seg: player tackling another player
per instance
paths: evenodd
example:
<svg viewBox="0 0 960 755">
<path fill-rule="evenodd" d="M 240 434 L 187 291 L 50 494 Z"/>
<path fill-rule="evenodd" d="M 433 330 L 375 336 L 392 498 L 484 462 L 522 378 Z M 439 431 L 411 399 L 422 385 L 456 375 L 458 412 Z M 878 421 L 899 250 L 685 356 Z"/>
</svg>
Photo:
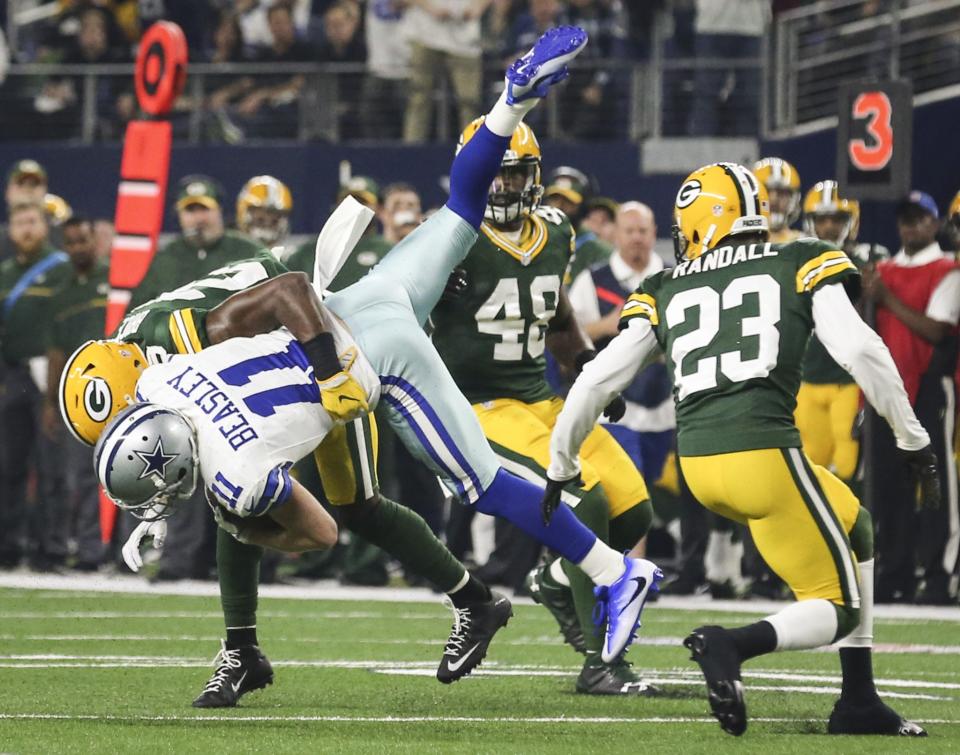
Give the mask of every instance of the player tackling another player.
<svg viewBox="0 0 960 755">
<path fill-rule="evenodd" d="M 870 403 L 889 422 L 921 492 L 923 506 L 939 504 L 939 483 L 929 437 L 914 415 L 893 360 L 880 339 L 859 317 L 844 287 L 858 284 L 858 270 L 842 250 L 811 238 L 780 244 L 768 242 L 768 202 L 765 188 L 746 167 L 720 162 L 695 171 L 683 183 L 676 197 L 674 233 L 677 267 L 648 277 L 623 307 L 619 335 L 583 371 L 570 391 L 553 433 L 545 512 L 556 507 L 562 484 L 579 474 L 578 449 L 602 410 L 646 364 L 663 352 L 674 381 L 680 463 L 691 491 L 707 509 L 748 525 L 763 558 L 793 591 L 798 601 L 765 619 L 743 627 L 701 626 L 683 641 L 705 675 L 711 708 L 726 732 L 739 736 L 748 728 L 740 665 L 749 659 L 778 650 L 815 648 L 841 640 L 842 691 L 828 722 L 829 733 L 924 735 L 923 729 L 899 716 L 879 699 L 872 676 L 873 529 L 870 515 L 842 481 L 804 456 L 793 416 L 804 351 L 814 330 L 829 354 L 854 377 Z"/>
<path fill-rule="evenodd" d="M 449 484 L 461 500 L 486 513 L 503 516 L 580 567 L 601 588 L 607 629 L 602 656 L 609 661 L 620 655 L 633 638 L 646 597 L 660 576 L 650 561 L 625 558 L 602 543 L 564 507 L 549 526 L 542 521 L 538 504 L 543 490 L 504 471 L 483 436 L 478 421 L 421 328 L 443 291 L 449 273 L 475 242 L 491 185 L 511 136 L 525 114 L 567 74 L 566 64 L 586 45 L 586 34 L 573 26 L 549 30 L 530 52 L 508 69 L 505 92 L 474 136 L 457 156 L 451 170 L 451 196 L 446 206 L 397 246 L 361 281 L 320 301 L 315 295 L 303 300 L 299 341 L 272 319 L 250 323 L 250 338 L 236 338 L 147 368 L 134 386 L 112 386 L 114 398 L 133 392 L 137 403 L 113 417 L 96 442 L 95 461 L 101 482 L 117 504 L 151 518 L 162 517 L 196 485 L 198 468 L 220 526 L 251 542 L 282 549 L 330 546 L 337 528 L 318 502 L 288 474 L 291 464 L 314 449 L 332 431 L 385 401 L 391 422 L 403 442 Z M 451 651 L 451 671 L 486 651 L 486 643 L 463 644 Z M 197 323 L 183 323 L 183 331 L 189 339 Z"/>
</svg>

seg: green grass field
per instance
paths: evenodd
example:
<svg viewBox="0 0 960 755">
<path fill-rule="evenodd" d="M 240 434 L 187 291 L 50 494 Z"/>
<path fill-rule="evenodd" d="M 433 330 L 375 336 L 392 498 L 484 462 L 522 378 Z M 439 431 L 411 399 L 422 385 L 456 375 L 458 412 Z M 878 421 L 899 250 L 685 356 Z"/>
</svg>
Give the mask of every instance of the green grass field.
<svg viewBox="0 0 960 755">
<path fill-rule="evenodd" d="M 204 712 L 189 707 L 209 675 L 223 626 L 216 598 L 0 588 L 0 752 L 27 753 L 84 752 L 487 752 L 491 753 L 564 752 L 711 753 L 735 749 L 751 752 L 960 752 L 960 611 L 943 618 L 878 620 L 876 670 L 880 688 L 890 704 L 929 728 L 928 739 L 827 738 L 824 726 L 840 683 L 835 652 L 786 653 L 757 660 L 745 668 L 751 727 L 739 741 L 723 734 L 708 712 L 702 680 L 678 641 L 701 622 L 744 623 L 748 614 L 717 611 L 708 603 L 695 610 L 647 606 L 641 644 L 632 648 L 630 659 L 665 690 L 661 699 L 607 699 L 583 697 L 572 690 L 580 658 L 561 644 L 552 620 L 541 607 L 517 604 L 513 621 L 495 640 L 486 662 L 473 676 L 451 686 L 440 685 L 433 676 L 450 624 L 450 614 L 437 603 L 261 598 L 259 640 L 275 666 L 276 684 L 244 698 L 235 710 Z"/>
</svg>

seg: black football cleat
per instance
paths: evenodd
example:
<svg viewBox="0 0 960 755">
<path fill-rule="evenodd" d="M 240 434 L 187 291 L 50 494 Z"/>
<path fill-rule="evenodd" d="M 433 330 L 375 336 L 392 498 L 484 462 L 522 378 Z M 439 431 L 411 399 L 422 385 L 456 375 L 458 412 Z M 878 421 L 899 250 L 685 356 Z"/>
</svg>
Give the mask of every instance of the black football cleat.
<svg viewBox="0 0 960 755">
<path fill-rule="evenodd" d="M 841 699 L 836 702 L 829 719 L 827 730 L 829 734 L 876 735 L 918 737 L 926 737 L 927 733 L 921 726 L 902 717 L 878 698 L 861 703 L 851 702 Z"/>
<path fill-rule="evenodd" d="M 458 680 L 472 672 L 481 662 L 493 637 L 509 620 L 513 615 L 511 602 L 503 595 L 493 590 L 491 600 L 483 603 L 472 604 L 458 609 L 447 597 L 444 602 L 454 611 L 454 624 L 437 671 L 437 679 L 446 685 Z"/>
<path fill-rule="evenodd" d="M 565 642 L 577 652 L 586 655 L 586 648 L 583 631 L 576 613 L 574 605 L 572 591 L 569 586 L 550 584 L 544 581 L 544 575 L 549 566 L 543 565 L 532 570 L 526 580 L 526 584 L 534 601 L 546 608 L 556 621 Z"/>
<path fill-rule="evenodd" d="M 576 692 L 583 694 L 599 695 L 655 697 L 661 693 L 660 689 L 647 682 L 634 672 L 630 663 L 620 657 L 611 663 L 604 663 L 597 653 L 590 653 L 576 681 Z"/>
<path fill-rule="evenodd" d="M 222 641 L 221 650 L 214 659 L 215 671 L 202 692 L 191 704 L 196 708 L 216 708 L 235 707 L 242 695 L 263 688 L 273 683 L 272 665 L 257 646 L 249 646 L 231 650 L 226 648 L 226 643 Z"/>
<path fill-rule="evenodd" d="M 694 630 L 682 643 L 691 651 L 691 659 L 698 663 L 707 683 L 709 704 L 724 731 L 735 736 L 741 736 L 747 729 L 747 716 L 740 670 L 741 663 L 737 649 L 727 630 L 719 626 L 705 626 Z"/>
</svg>

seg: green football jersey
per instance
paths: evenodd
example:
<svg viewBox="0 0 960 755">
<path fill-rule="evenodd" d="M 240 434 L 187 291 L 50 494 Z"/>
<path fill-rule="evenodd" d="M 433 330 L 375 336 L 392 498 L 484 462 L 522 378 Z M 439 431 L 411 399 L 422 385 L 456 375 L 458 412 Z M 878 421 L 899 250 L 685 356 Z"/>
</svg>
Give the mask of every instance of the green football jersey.
<svg viewBox="0 0 960 755">
<path fill-rule="evenodd" d="M 804 382 L 821 385 L 826 384 L 849 384 L 854 382 L 852 377 L 831 357 L 817 337 L 813 335 L 810 340 L 804 361 L 802 378 Z M 860 269 L 871 263 L 875 263 L 889 257 L 889 251 L 881 245 L 861 243 L 854 243 L 845 246 L 844 250 L 852 262 Z"/>
<path fill-rule="evenodd" d="M 785 244 L 757 244 L 721 246 L 646 279 L 625 304 L 621 318 L 621 329 L 637 316 L 650 320 L 673 379 L 677 411 L 678 447 L 680 455 L 697 456 L 767 448 L 801 447 L 793 416 L 804 354 L 813 328 L 812 295 L 822 285 L 836 283 L 859 273 L 845 253 L 817 240 L 804 239 Z"/>
<path fill-rule="evenodd" d="M 162 294 L 130 311 L 120 325 L 114 337 L 143 346 L 151 362 L 165 354 L 192 353 L 209 346 L 205 323 L 207 313 L 231 295 L 258 283 L 286 272 L 287 268 L 268 251 L 261 251 L 252 258 L 234 262 L 211 272 L 203 278 Z"/>
<path fill-rule="evenodd" d="M 559 210 L 542 206 L 524 221 L 519 239 L 514 241 L 486 223 L 463 264 L 468 282 L 467 290 L 454 301 L 442 301 L 432 315 L 434 344 L 464 395 L 473 403 L 502 398 L 513 398 L 533 403 L 554 395 L 545 379 L 545 337 L 548 324 L 556 312 L 561 288 L 571 262 L 574 234 L 568 218 Z"/>
</svg>

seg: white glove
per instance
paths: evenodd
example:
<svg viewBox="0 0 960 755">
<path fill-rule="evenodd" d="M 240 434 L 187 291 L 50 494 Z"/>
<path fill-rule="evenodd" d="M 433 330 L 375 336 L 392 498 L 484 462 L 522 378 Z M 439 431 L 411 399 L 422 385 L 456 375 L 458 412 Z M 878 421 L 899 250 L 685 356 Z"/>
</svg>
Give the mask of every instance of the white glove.
<svg viewBox="0 0 960 755">
<path fill-rule="evenodd" d="M 131 534 L 122 549 L 122 557 L 127 566 L 134 572 L 138 572 L 143 563 L 140 551 L 141 542 L 149 537 L 153 537 L 153 547 L 158 550 L 162 549 L 167 530 L 167 524 L 165 520 L 158 521 L 145 521 L 140 523 Z"/>
</svg>

